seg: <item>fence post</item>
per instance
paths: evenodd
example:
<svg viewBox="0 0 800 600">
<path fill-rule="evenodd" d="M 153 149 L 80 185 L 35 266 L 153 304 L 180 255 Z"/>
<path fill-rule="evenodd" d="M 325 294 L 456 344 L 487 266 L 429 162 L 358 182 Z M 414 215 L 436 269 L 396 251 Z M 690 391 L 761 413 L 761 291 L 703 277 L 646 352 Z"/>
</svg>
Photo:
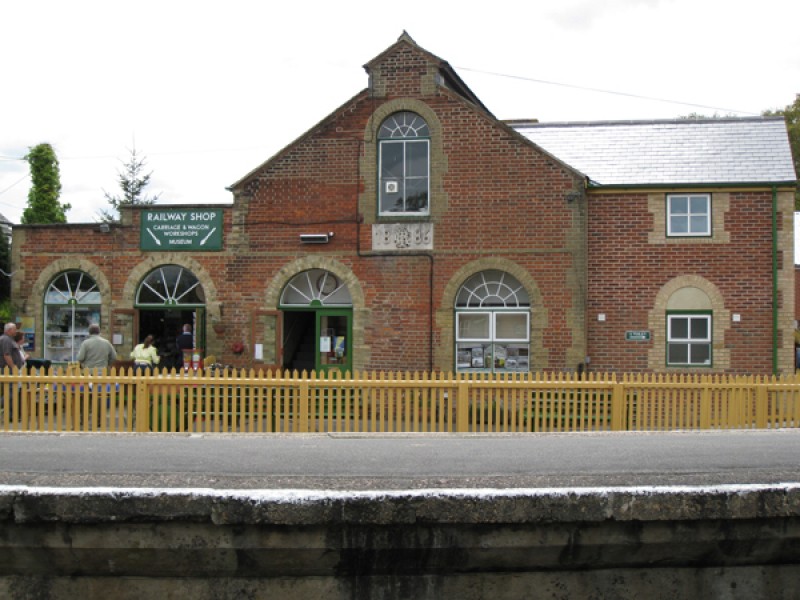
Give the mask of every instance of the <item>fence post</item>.
<svg viewBox="0 0 800 600">
<path fill-rule="evenodd" d="M 469 387 L 467 382 L 463 379 L 459 377 L 457 385 L 457 408 L 456 431 L 460 433 L 464 433 L 469 431 Z"/>
<path fill-rule="evenodd" d="M 768 399 L 768 392 L 766 382 L 762 379 L 760 383 L 756 383 L 756 428 L 760 429 L 764 429 L 767 427 L 768 413 L 767 409 Z"/>
<path fill-rule="evenodd" d="M 624 418 L 626 410 L 625 401 L 625 388 L 623 384 L 615 381 L 612 386 L 612 403 L 611 401 L 612 414 L 611 427 L 612 431 L 620 431 L 624 429 Z"/>
<path fill-rule="evenodd" d="M 708 378 L 704 377 L 701 380 L 702 389 L 700 404 L 700 430 L 707 430 L 711 429 L 711 419 L 712 409 L 710 382 Z M 716 423 L 718 427 L 726 428 L 730 428 L 730 417 L 727 423 L 720 422 Z"/>
<path fill-rule="evenodd" d="M 300 433 L 307 433 L 309 430 L 309 422 L 310 418 L 309 411 L 309 398 L 310 384 L 309 379 L 304 377 L 300 380 L 299 395 L 299 417 L 298 428 Z"/>
<path fill-rule="evenodd" d="M 136 398 L 135 402 L 136 408 L 136 432 L 150 432 L 150 415 L 149 388 L 146 377 L 140 375 L 137 379 L 136 388 Z"/>
</svg>

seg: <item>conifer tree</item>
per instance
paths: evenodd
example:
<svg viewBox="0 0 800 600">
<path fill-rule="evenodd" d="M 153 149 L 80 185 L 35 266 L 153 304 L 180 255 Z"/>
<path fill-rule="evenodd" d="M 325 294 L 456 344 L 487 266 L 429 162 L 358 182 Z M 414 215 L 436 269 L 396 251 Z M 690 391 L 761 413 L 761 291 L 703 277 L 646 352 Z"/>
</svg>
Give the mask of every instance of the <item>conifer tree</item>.
<svg viewBox="0 0 800 600">
<path fill-rule="evenodd" d="M 61 188 L 59 163 L 54 150 L 50 144 L 43 143 L 31 148 L 25 158 L 29 162 L 32 186 L 28 196 L 28 205 L 21 217 L 21 224 L 34 224 L 67 223 L 66 212 L 72 207 L 68 204 L 60 204 L 59 199 Z"/>
<path fill-rule="evenodd" d="M 161 195 L 147 196 L 144 191 L 150 181 L 152 173 L 143 173 L 146 160 L 138 155 L 135 147 L 130 151 L 131 155 L 128 162 L 124 164 L 124 169 L 118 172 L 118 181 L 122 194 L 111 194 L 103 189 L 105 197 L 111 208 L 99 211 L 99 216 L 102 222 L 110 222 L 119 216 L 119 207 L 129 205 L 153 205 Z"/>
</svg>

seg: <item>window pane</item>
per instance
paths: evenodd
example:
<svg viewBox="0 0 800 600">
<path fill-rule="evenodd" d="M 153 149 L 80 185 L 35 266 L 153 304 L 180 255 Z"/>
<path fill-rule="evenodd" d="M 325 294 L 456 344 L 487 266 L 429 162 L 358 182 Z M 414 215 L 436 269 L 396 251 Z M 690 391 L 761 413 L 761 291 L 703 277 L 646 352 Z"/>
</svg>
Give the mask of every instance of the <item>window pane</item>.
<svg viewBox="0 0 800 600">
<path fill-rule="evenodd" d="M 684 216 L 670 216 L 670 233 L 674 234 L 687 233 L 688 231 L 688 217 Z"/>
<path fill-rule="evenodd" d="M 689 329 L 688 318 L 684 317 L 670 317 L 670 333 L 669 331 L 670 340 L 679 339 L 686 340 L 689 336 Z"/>
<path fill-rule="evenodd" d="M 197 278 L 192 272 L 176 265 L 164 265 L 150 272 L 139 287 L 136 300 L 137 304 L 173 305 L 178 304 L 205 304 L 204 291 Z"/>
<path fill-rule="evenodd" d="M 688 198 L 684 196 L 674 196 L 670 198 L 670 212 L 674 214 L 679 213 L 686 214 L 688 211 Z"/>
<path fill-rule="evenodd" d="M 89 275 L 81 271 L 70 271 L 61 274 L 52 281 L 45 295 L 45 303 L 52 304 L 66 304 L 72 301 L 82 304 L 101 304 L 101 295 L 96 283 Z"/>
<path fill-rule="evenodd" d="M 396 143 L 384 142 L 380 144 L 381 152 L 381 178 L 399 178 L 403 177 L 403 143 Z"/>
<path fill-rule="evenodd" d="M 690 350 L 691 352 L 691 364 L 702 365 L 710 365 L 711 361 L 711 344 L 691 344 Z"/>
<path fill-rule="evenodd" d="M 708 214 L 708 197 L 704 196 L 693 196 L 690 203 L 691 209 L 691 214 Z"/>
<path fill-rule="evenodd" d="M 486 270 L 473 275 L 461 286 L 455 306 L 474 307 L 496 306 L 511 308 L 517 308 L 530 306 L 530 299 L 522 284 L 513 276 L 506 272 L 497 270 Z"/>
<path fill-rule="evenodd" d="M 528 321 L 526 313 L 496 313 L 496 326 L 495 339 L 502 340 L 528 340 Z"/>
<path fill-rule="evenodd" d="M 428 177 L 428 141 L 419 141 L 417 142 L 406 142 L 406 158 L 407 162 L 406 169 L 406 175 L 412 177 Z"/>
<path fill-rule="evenodd" d="M 403 111 L 394 114 L 387 118 L 382 124 L 378 135 L 379 139 L 395 138 L 422 137 L 426 137 L 430 135 L 429 128 L 424 119 L 415 113 L 407 111 Z"/>
<path fill-rule="evenodd" d="M 709 321 L 705 318 L 693 318 L 691 321 L 691 339 L 696 340 L 706 340 L 710 339 L 708 328 L 709 328 Z"/>
<path fill-rule="evenodd" d="M 405 210 L 408 212 L 425 212 L 428 208 L 428 183 L 427 178 L 423 179 L 412 179 L 406 180 L 406 195 Z"/>
<path fill-rule="evenodd" d="M 488 340 L 490 337 L 490 313 L 457 313 L 457 318 L 458 322 L 457 329 L 457 334 L 458 340 L 471 339 L 479 339 Z"/>
<path fill-rule="evenodd" d="M 402 212 L 404 208 L 403 198 L 404 194 L 404 186 L 402 181 L 388 179 L 381 182 L 380 199 L 380 212 Z"/>
<path fill-rule="evenodd" d="M 668 343 L 668 364 L 688 364 L 689 349 L 689 345 L 685 343 Z"/>
<path fill-rule="evenodd" d="M 477 344 L 473 342 L 467 344 L 461 343 L 457 345 L 456 365 L 458 370 L 484 370 L 490 368 L 491 364 L 491 357 L 492 353 L 490 344 Z"/>
<path fill-rule="evenodd" d="M 495 372 L 516 371 L 529 371 L 529 349 L 528 345 L 512 344 L 494 344 L 494 351 L 493 360 Z"/>
<path fill-rule="evenodd" d="M 701 234 L 706 233 L 710 230 L 707 225 L 708 222 L 707 218 L 704 214 L 703 216 L 692 216 L 690 219 L 690 229 L 692 233 L 696 233 Z"/>
<path fill-rule="evenodd" d="M 312 269 L 297 274 L 287 283 L 281 295 L 280 304 L 287 306 L 306 306 L 316 301 L 323 305 L 332 305 L 347 306 L 352 305 L 352 300 L 347 287 L 331 272 L 320 269 Z"/>
</svg>

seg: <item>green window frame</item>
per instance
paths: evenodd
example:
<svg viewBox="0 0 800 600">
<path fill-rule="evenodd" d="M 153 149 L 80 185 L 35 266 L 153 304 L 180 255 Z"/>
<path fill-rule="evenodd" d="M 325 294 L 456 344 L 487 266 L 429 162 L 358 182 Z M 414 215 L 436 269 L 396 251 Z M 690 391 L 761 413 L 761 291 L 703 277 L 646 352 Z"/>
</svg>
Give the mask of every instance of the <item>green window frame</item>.
<svg viewBox="0 0 800 600">
<path fill-rule="evenodd" d="M 667 207 L 667 237 L 710 237 L 712 233 L 712 207 L 710 194 L 668 194 L 666 199 Z"/>
<path fill-rule="evenodd" d="M 677 311 L 668 313 L 666 317 L 667 343 L 666 357 L 668 367 L 711 367 L 713 363 L 713 315 L 709 312 Z"/>
</svg>

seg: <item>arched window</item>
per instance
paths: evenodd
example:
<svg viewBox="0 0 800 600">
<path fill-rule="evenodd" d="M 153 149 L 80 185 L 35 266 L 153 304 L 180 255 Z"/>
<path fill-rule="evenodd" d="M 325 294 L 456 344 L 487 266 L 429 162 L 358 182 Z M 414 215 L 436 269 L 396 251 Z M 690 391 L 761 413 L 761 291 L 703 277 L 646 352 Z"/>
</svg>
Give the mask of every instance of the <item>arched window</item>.
<svg viewBox="0 0 800 600">
<path fill-rule="evenodd" d="M 456 297 L 455 316 L 456 336 L 456 368 L 460 371 L 485 371 L 500 372 L 529 370 L 530 340 L 530 299 L 528 293 L 517 279 L 508 273 L 497 270 L 487 270 L 471 276 L 461 287 Z"/>
<path fill-rule="evenodd" d="M 72 362 L 76 360 L 80 344 L 88 335 L 88 328 L 90 323 L 100 324 L 101 295 L 95 280 L 85 272 L 77 270 L 61 272 L 51 282 L 45 294 L 44 318 L 45 326 L 44 358 L 56 362 Z"/>
<path fill-rule="evenodd" d="M 318 269 L 313 269 L 296 274 L 286 285 L 281 295 L 280 304 L 284 306 L 352 306 L 352 300 L 346 285 L 342 282 L 332 273 L 326 270 Z"/>
<path fill-rule="evenodd" d="M 710 298 L 703 290 L 695 287 L 684 287 L 673 293 L 668 300 L 666 317 L 667 339 L 667 365 L 678 367 L 712 367 L 712 306 Z"/>
<path fill-rule="evenodd" d="M 394 114 L 384 120 L 378 132 L 379 153 L 379 215 L 396 215 L 400 214 L 419 215 L 429 215 L 430 131 L 425 119 L 412 112 L 405 111 Z"/>
<path fill-rule="evenodd" d="M 204 305 L 206 301 L 204 291 L 197 277 L 190 271 L 178 265 L 163 265 L 150 272 L 141 283 L 137 292 L 136 304 L 141 306 L 152 305 L 162 306 L 167 305 Z"/>
</svg>

